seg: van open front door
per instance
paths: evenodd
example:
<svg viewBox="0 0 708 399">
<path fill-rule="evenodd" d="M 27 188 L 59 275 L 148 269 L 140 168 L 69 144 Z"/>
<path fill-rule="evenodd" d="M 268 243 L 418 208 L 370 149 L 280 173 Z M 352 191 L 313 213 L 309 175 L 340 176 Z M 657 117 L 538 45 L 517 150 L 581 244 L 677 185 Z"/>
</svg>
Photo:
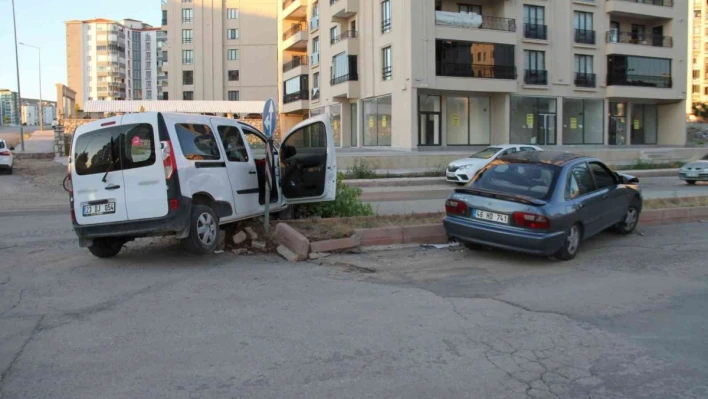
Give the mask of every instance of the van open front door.
<svg viewBox="0 0 708 399">
<path fill-rule="evenodd" d="M 284 136 L 279 153 L 281 172 L 280 182 L 285 202 L 289 204 L 296 204 L 326 201 L 334 201 L 336 194 L 337 172 L 335 145 L 333 131 L 329 121 L 329 115 L 319 115 L 301 122 Z"/>
</svg>

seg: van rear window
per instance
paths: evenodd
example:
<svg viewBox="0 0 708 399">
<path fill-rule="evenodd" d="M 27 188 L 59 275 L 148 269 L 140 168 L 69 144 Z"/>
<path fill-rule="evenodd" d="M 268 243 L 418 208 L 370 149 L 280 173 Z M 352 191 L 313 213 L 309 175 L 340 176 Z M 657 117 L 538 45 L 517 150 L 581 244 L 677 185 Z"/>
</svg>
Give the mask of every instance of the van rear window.
<svg viewBox="0 0 708 399">
<path fill-rule="evenodd" d="M 474 180 L 469 183 L 470 187 L 494 191 L 507 194 L 520 195 L 538 199 L 547 199 L 550 195 L 556 179 L 557 171 L 557 167 L 547 165 L 520 163 L 499 163 L 501 164 L 492 165 L 477 176 Z"/>
<path fill-rule="evenodd" d="M 73 160 L 77 175 L 88 175 L 100 173 L 104 173 L 110 169 L 111 171 L 124 170 L 143 167 L 154 164 L 156 159 L 154 136 L 151 124 L 129 124 L 114 126 L 90 132 L 80 135 L 74 146 L 74 155 Z"/>
</svg>

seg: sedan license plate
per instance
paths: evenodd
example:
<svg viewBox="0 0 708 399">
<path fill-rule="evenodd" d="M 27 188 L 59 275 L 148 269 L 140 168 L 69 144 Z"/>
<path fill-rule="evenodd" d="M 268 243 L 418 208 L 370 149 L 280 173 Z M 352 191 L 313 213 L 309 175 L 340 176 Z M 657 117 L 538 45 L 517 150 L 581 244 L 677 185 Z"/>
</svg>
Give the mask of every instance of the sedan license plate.
<svg viewBox="0 0 708 399">
<path fill-rule="evenodd" d="M 115 213 L 115 202 L 107 202 L 107 203 L 92 205 L 83 205 L 82 212 L 83 216 L 93 216 L 105 214 L 111 214 Z"/>
<path fill-rule="evenodd" d="M 697 172 L 687 172 L 687 177 L 699 177 L 699 173 Z"/>
<path fill-rule="evenodd" d="M 473 215 L 475 218 L 490 221 L 507 224 L 509 223 L 509 219 L 508 215 L 480 210 L 473 210 Z"/>
</svg>

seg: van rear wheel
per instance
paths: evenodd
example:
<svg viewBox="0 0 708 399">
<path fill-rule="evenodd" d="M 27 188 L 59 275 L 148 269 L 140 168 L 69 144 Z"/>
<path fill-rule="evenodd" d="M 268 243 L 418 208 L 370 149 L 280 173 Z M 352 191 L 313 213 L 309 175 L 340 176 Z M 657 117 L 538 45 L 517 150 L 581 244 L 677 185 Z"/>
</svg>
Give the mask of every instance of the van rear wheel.
<svg viewBox="0 0 708 399">
<path fill-rule="evenodd" d="M 110 258 L 116 256 L 121 250 L 124 244 L 124 240 L 113 238 L 101 238 L 99 239 L 94 239 L 93 244 L 88 247 L 89 251 L 95 256 L 101 258 Z"/>
<path fill-rule="evenodd" d="M 219 218 L 211 207 L 204 205 L 195 205 L 192 209 L 190 232 L 188 237 L 182 240 L 182 243 L 187 250 L 196 254 L 204 254 L 213 253 L 217 245 L 219 229 Z"/>
</svg>

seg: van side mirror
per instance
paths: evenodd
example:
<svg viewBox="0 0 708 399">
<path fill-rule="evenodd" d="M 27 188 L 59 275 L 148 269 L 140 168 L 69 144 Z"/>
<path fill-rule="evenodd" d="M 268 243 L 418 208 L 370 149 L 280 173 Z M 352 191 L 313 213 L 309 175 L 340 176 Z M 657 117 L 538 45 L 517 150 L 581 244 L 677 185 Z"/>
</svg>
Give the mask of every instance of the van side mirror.
<svg viewBox="0 0 708 399">
<path fill-rule="evenodd" d="M 285 159 L 291 158 L 297 154 L 296 148 L 293 146 L 284 146 L 283 149 L 283 154 L 282 154 Z"/>
<path fill-rule="evenodd" d="M 14 151 L 15 149 L 15 147 L 10 147 L 9 149 L 10 151 Z"/>
</svg>

